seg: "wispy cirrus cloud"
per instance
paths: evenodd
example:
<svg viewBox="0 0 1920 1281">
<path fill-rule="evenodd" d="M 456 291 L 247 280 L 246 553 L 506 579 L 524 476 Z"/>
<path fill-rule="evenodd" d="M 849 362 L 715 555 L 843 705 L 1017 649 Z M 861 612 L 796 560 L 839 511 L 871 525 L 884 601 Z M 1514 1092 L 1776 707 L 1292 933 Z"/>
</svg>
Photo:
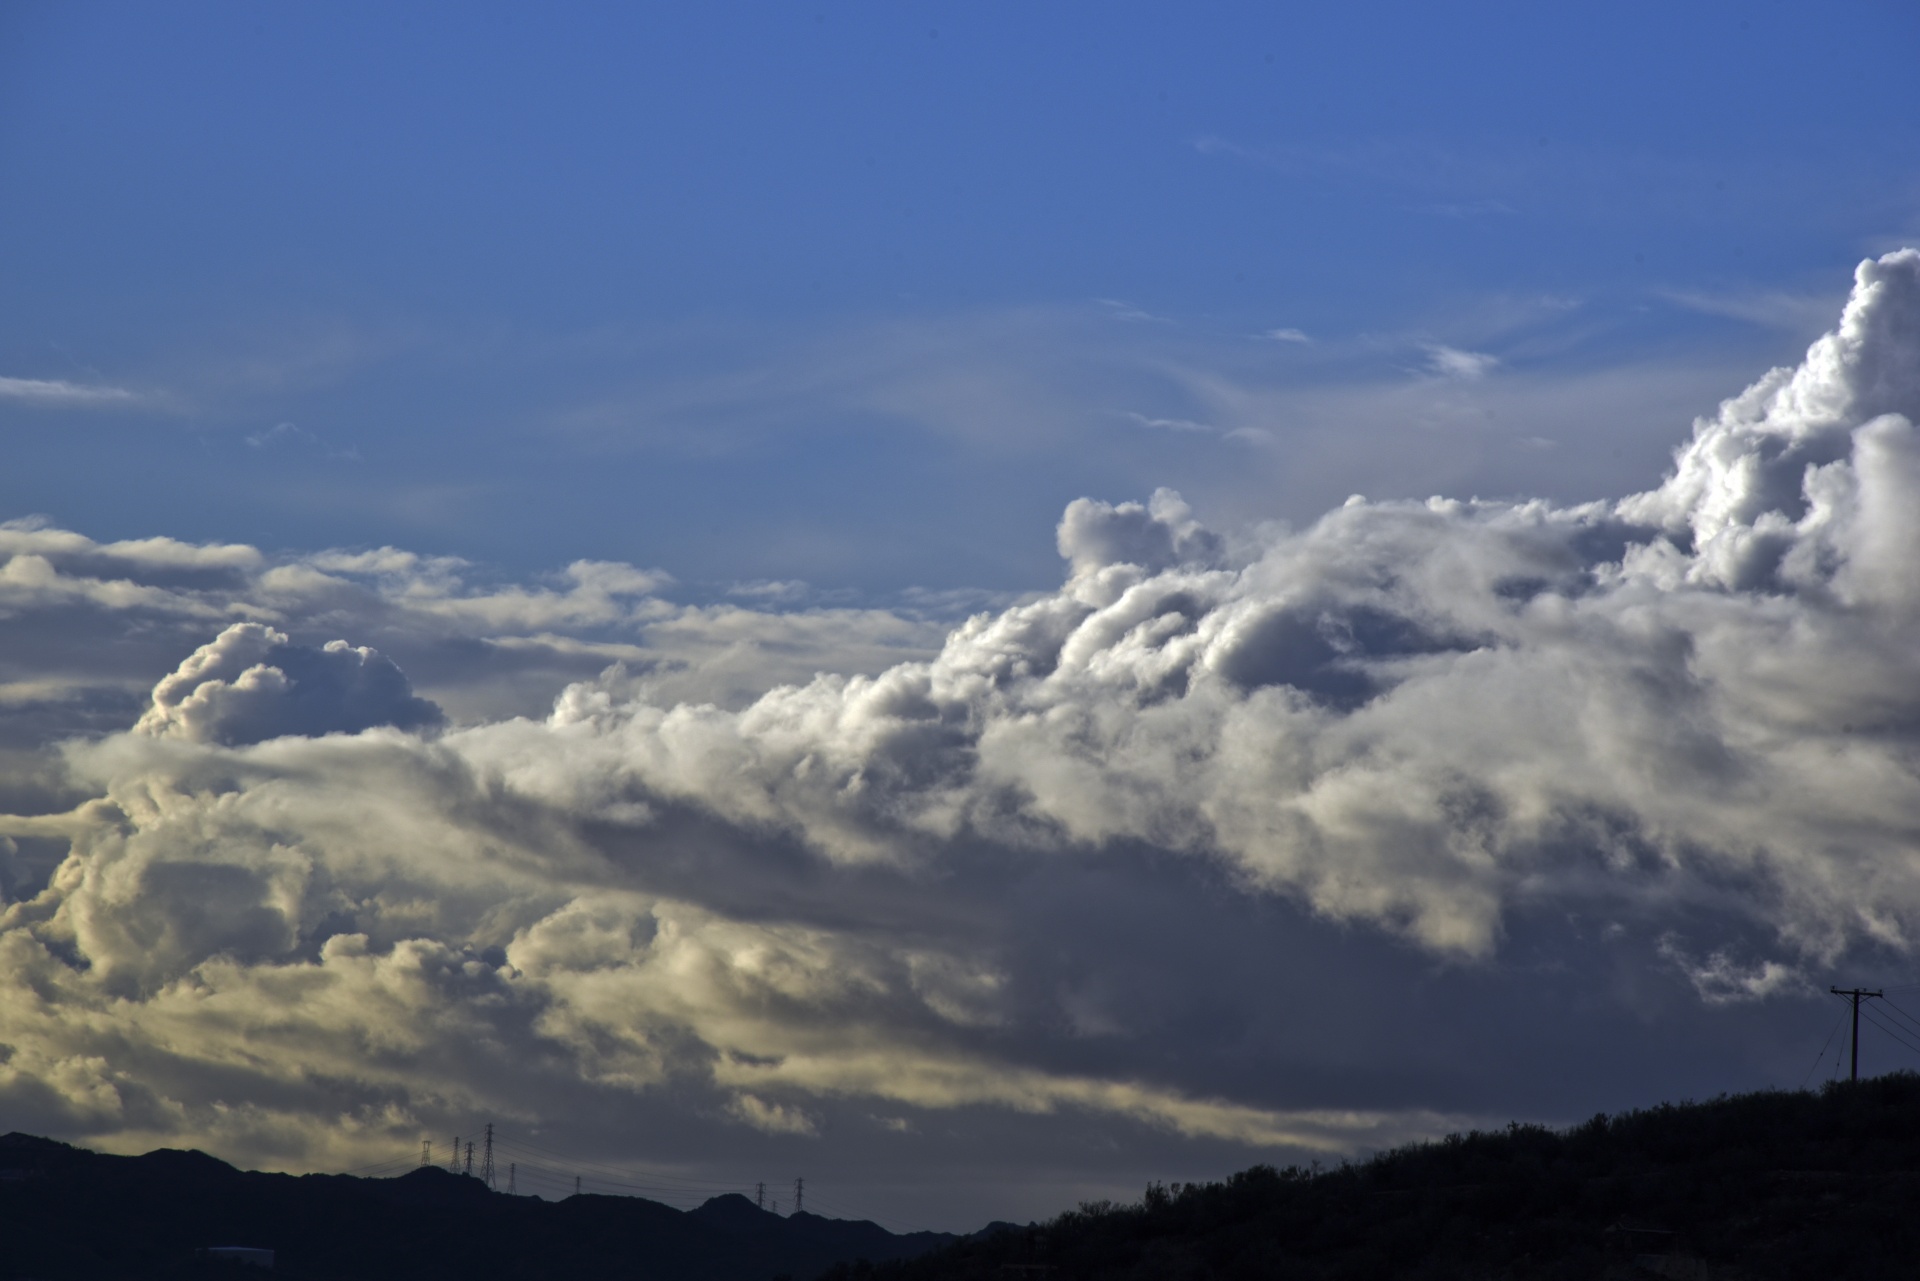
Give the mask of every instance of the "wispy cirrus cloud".
<svg viewBox="0 0 1920 1281">
<path fill-rule="evenodd" d="M 23 378 L 0 376 L 0 400 L 59 408 L 120 408 L 131 407 L 149 399 L 146 395 L 121 388 L 59 380 Z"/>
<path fill-rule="evenodd" d="M 1816 333 L 1827 323 L 1841 301 L 1838 296 L 1828 293 L 1796 293 L 1778 290 L 1714 291 L 1695 289 L 1667 289 L 1656 291 L 1656 296 L 1687 310 L 1796 334 Z"/>
</svg>

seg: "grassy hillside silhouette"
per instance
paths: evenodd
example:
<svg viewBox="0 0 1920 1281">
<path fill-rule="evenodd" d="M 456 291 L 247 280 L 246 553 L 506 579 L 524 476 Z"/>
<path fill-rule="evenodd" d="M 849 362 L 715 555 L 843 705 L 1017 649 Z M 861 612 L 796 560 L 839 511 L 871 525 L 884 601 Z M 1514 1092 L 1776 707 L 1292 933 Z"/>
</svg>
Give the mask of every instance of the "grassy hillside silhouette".
<svg viewBox="0 0 1920 1281">
<path fill-rule="evenodd" d="M 1904 1073 L 1808 1092 L 1763 1092 L 1599 1117 L 1566 1131 L 1516 1124 L 1501 1131 L 1449 1136 L 1327 1171 L 1257 1166 L 1220 1183 L 1150 1186 L 1137 1205 L 1086 1204 L 1045 1224 L 962 1241 L 909 1262 L 837 1266 L 830 1281 L 944 1281 L 1043 1275 L 1065 1281 L 1363 1281 L 1468 1278 L 1844 1278 L 1856 1281 L 1920 1274 L 1920 1076 Z"/>
</svg>

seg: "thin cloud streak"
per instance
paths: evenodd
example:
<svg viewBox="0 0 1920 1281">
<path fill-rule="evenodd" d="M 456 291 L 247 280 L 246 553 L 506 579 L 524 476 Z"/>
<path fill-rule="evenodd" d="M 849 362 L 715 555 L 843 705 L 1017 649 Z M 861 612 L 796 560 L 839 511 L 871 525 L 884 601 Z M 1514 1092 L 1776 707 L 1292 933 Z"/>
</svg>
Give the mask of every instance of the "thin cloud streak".
<svg viewBox="0 0 1920 1281">
<path fill-rule="evenodd" d="M 149 398 L 125 389 L 96 385 L 78 384 L 62 380 L 31 379 L 0 376 L 0 399 L 58 408 L 130 407 L 144 402 Z"/>
</svg>

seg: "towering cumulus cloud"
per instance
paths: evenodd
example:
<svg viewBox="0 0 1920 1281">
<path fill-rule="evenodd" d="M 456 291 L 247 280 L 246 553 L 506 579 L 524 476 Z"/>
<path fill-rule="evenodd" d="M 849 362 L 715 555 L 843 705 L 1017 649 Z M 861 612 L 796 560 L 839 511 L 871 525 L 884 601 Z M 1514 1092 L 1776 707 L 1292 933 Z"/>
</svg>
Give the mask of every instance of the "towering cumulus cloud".
<svg viewBox="0 0 1920 1281">
<path fill-rule="evenodd" d="M 368 649 L 301 647 L 260 623 L 232 625 L 160 683 L 137 727 L 62 746 L 65 785 L 90 797 L 71 811 L 0 820 L 16 842 L 66 842 L 64 862 L 0 918 L 0 1114 L 13 1123 L 120 1136 L 192 1135 L 294 1164 L 340 1160 L 484 1108 L 559 1127 L 627 1098 L 742 1130 L 815 1135 L 849 1108 L 900 1119 L 968 1106 L 1091 1116 L 1194 1136 L 1337 1150 L 1430 1128 L 1441 1097 L 1402 1083 L 1368 1108 L 1303 1078 L 1279 1090 L 1190 1066 L 1234 1039 L 1255 1043 L 1262 995 L 1170 973 L 1167 1008 L 1225 1010 L 1210 1024 L 1144 1016 L 1153 994 L 1100 995 L 1093 911 L 1052 905 L 1037 888 L 1059 867 L 1155 877 L 1285 909 L 1270 929 L 1338 922 L 1434 965 L 1500 970 L 1506 940 L 1526 921 L 1591 921 L 1642 939 L 1709 1002 L 1734 1003 L 1793 988 L 1801 971 L 1863 947 L 1910 951 L 1920 926 L 1920 617 L 1920 251 L 1864 263 L 1838 330 L 1697 425 L 1665 485 L 1614 503 L 1350 501 L 1306 530 L 1240 542 L 1211 533 L 1167 490 L 1145 505 L 1075 501 L 1058 529 L 1070 573 L 1058 592 L 958 626 L 935 656 L 866 675 L 822 675 L 729 704 L 657 699 L 623 672 L 567 686 L 549 715 L 444 726 L 394 666 Z"/>
<path fill-rule="evenodd" d="M 415 697 L 407 678 L 392 662 L 371 649 L 336 640 L 319 649 L 291 645 L 286 635 L 256 622 L 233 624 L 154 687 L 152 706 L 135 727 L 136 731 L 235 746 L 290 735 L 312 736 L 336 732 L 356 732 L 384 724 L 406 729 L 436 726 L 444 718 L 434 703 Z"/>
</svg>

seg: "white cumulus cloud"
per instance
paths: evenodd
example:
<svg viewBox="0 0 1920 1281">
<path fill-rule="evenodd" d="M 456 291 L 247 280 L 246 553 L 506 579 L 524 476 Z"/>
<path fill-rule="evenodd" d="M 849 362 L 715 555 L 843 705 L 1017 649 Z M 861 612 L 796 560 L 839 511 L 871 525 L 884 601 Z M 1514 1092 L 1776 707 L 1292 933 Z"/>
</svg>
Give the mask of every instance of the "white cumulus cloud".
<svg viewBox="0 0 1920 1281">
<path fill-rule="evenodd" d="M 1058 591 L 975 615 L 921 652 L 911 625 L 852 610 L 781 615 L 662 602 L 663 575 L 583 561 L 543 587 L 473 588 L 470 567 L 386 549 L 269 563 L 250 549 L 98 544 L 45 527 L 8 527 L 0 606 L 56 637 L 77 616 L 164 618 L 201 636 L 158 676 L 145 717 L 67 737 L 56 751 L 61 802 L 0 819 L 15 894 L 0 916 L 0 1112 L 78 1134 L 213 1134 L 230 1149 L 308 1163 L 374 1148 L 483 1108 L 582 1131 L 625 1099 L 768 1140 L 828 1139 L 863 1107 L 880 1135 L 906 1110 L 1087 1118 L 1193 1141 L 1345 1152 L 1459 1123 L 1461 1064 L 1485 1053 L 1474 1032 L 1581 951 L 1733 1015 L 1803 989 L 1810 971 L 1846 955 L 1911 955 L 1920 937 L 1920 648 L 1920 251 L 1863 263 L 1838 329 L 1697 424 L 1662 486 L 1615 502 L 1351 501 L 1305 529 L 1217 534 L 1167 489 L 1143 503 L 1075 500 L 1057 527 L 1067 573 Z M 387 655 L 406 647 L 455 671 L 439 641 L 494 653 L 536 646 L 550 680 L 567 654 L 606 670 L 568 683 L 543 714 L 437 718 Z M 1297 1036 L 1324 984 L 1311 956 L 1274 959 L 1297 938 L 1340 950 L 1383 991 L 1482 983 L 1427 1034 Z M 678 634 L 741 665 L 771 654 L 780 678 L 714 675 L 704 687 L 645 669 Z M 295 641 L 292 619 L 381 648 Z M 1581 1023 L 1625 989 L 1587 989 Z M 813 666 L 839 642 L 862 661 Z M 1533 969 L 1498 987 L 1516 949 Z"/>
<path fill-rule="evenodd" d="M 405 675 L 388 659 L 369 648 L 333 641 L 318 649 L 292 645 L 286 635 L 257 623 L 236 623 L 198 650 L 154 688 L 152 705 L 134 727 L 137 732 L 233 745 L 289 735 L 312 736 L 384 726 L 414 730 L 437 726 L 445 717 L 433 703 L 415 696 Z"/>
</svg>

